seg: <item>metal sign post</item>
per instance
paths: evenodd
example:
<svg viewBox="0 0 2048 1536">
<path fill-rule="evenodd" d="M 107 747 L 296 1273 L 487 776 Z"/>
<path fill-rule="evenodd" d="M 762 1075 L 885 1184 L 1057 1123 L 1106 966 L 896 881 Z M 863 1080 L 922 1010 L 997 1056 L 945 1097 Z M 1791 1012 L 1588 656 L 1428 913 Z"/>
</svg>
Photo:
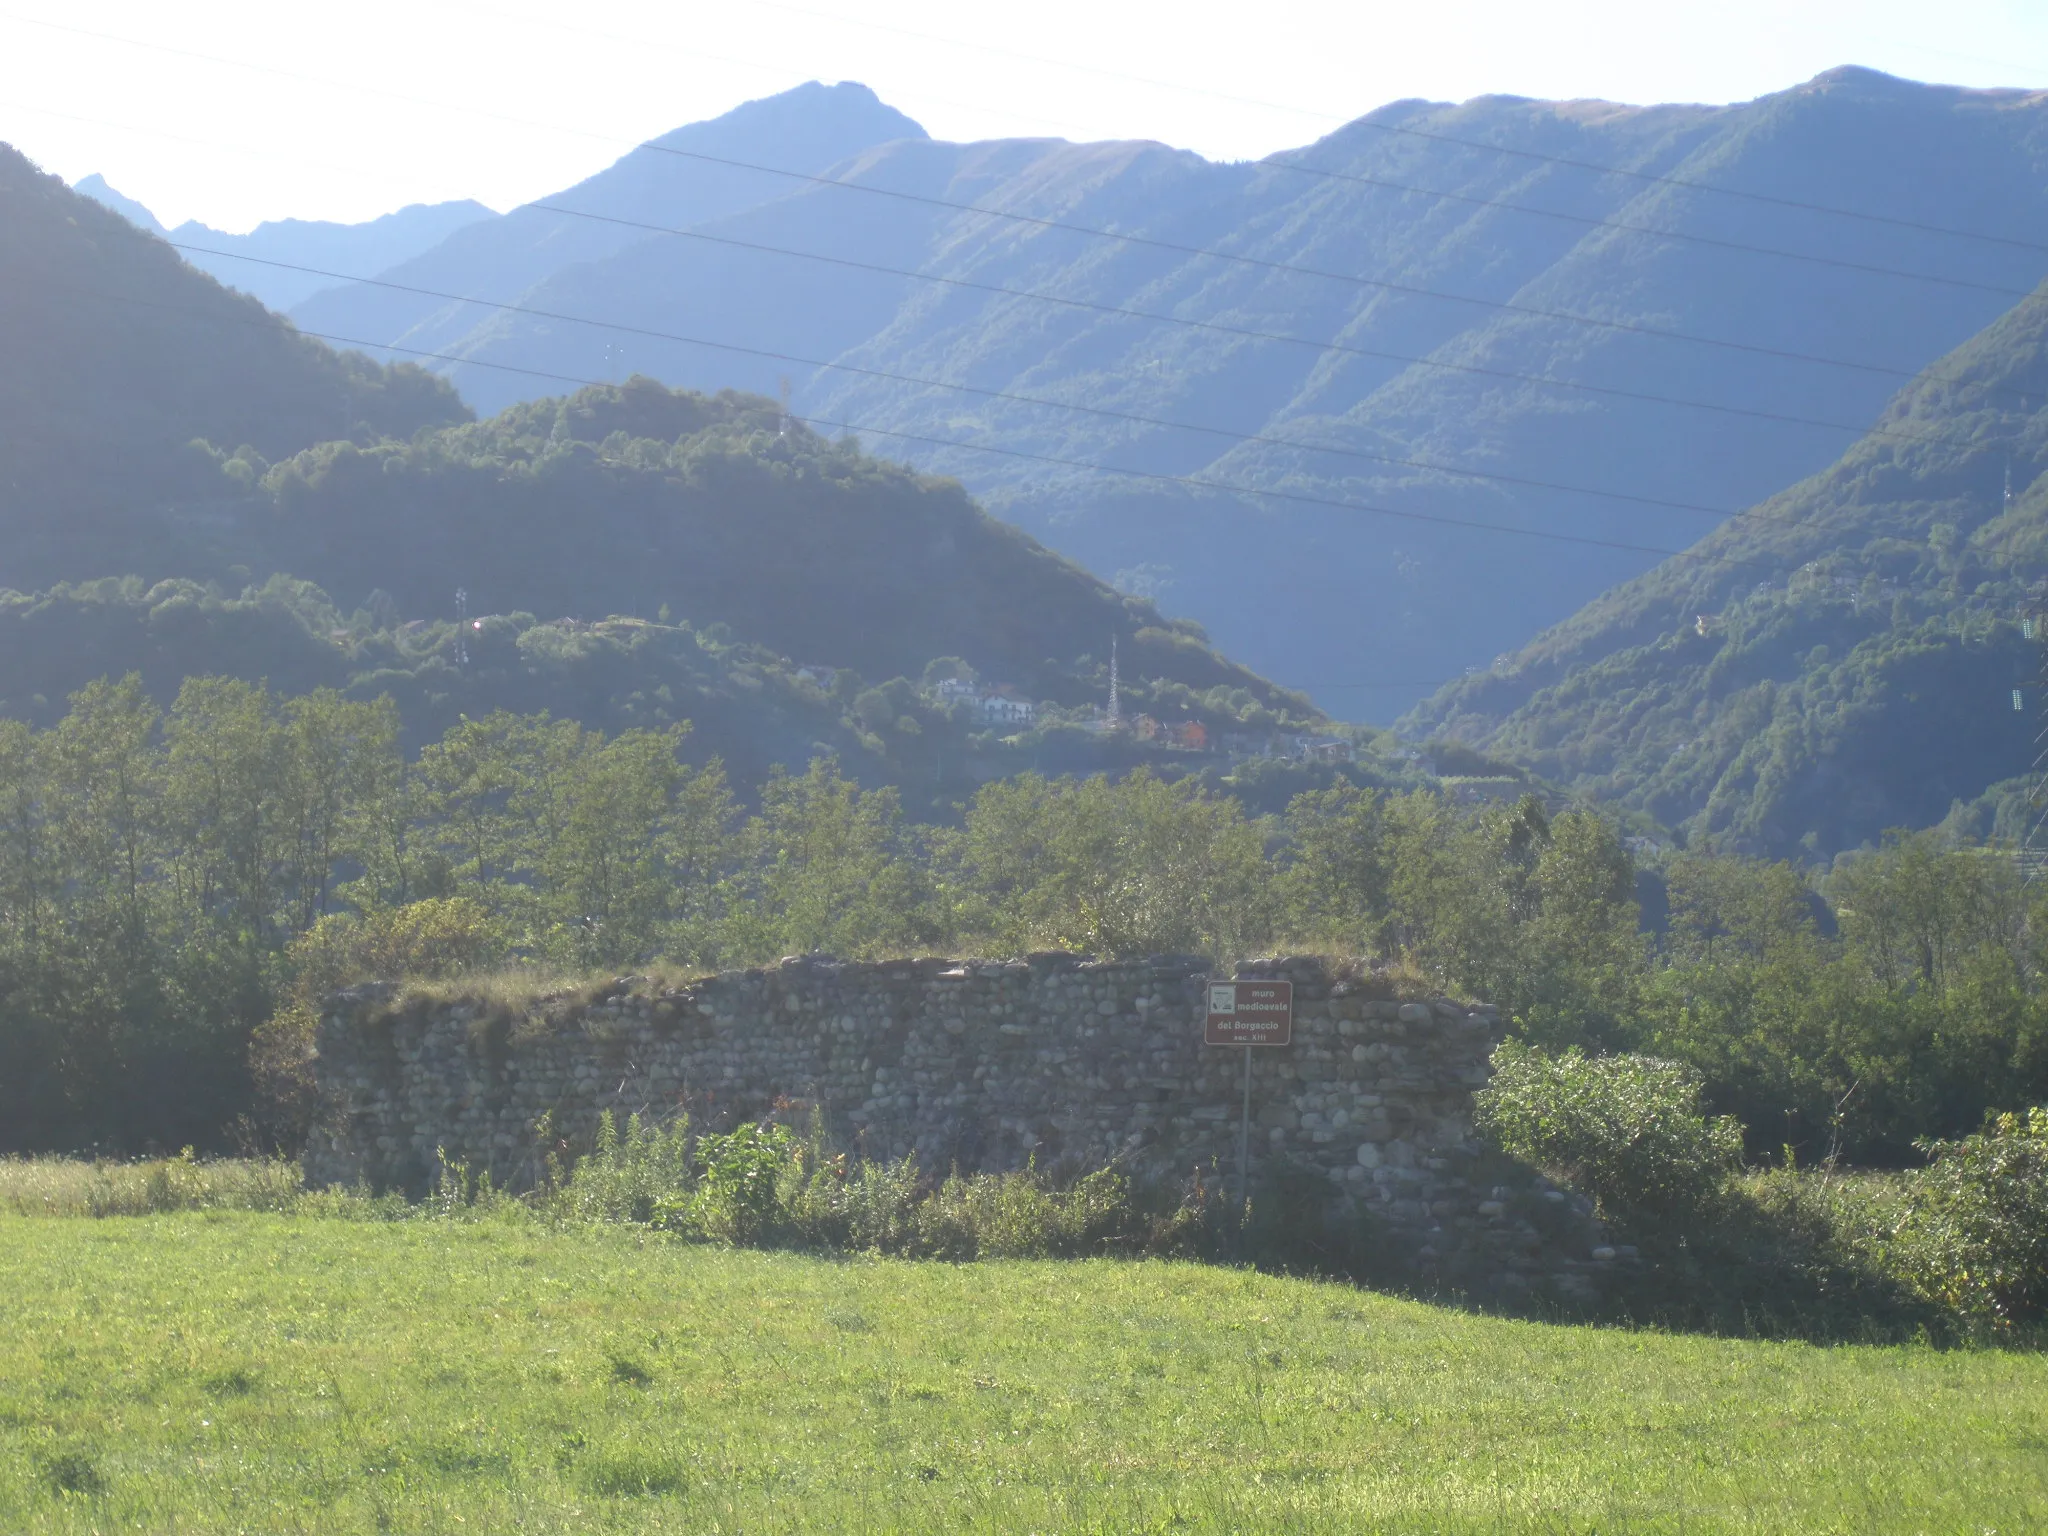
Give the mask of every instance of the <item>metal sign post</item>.
<svg viewBox="0 0 2048 1536">
<path fill-rule="evenodd" d="M 1238 1199 L 1241 1226 L 1249 1214 L 1249 1139 L 1253 1048 L 1261 1046 L 1284 1047 L 1291 1043 L 1292 983 L 1287 981 L 1252 980 L 1210 981 L 1205 1026 L 1205 1043 L 1212 1045 L 1238 1045 L 1245 1049 L 1238 1168 Z"/>
<path fill-rule="evenodd" d="M 1247 1043 L 1244 1047 L 1241 1121 L 1238 1166 L 1238 1177 L 1240 1228 L 1248 1218 L 1249 1130 L 1250 1118 L 1253 1047 Z"/>
</svg>

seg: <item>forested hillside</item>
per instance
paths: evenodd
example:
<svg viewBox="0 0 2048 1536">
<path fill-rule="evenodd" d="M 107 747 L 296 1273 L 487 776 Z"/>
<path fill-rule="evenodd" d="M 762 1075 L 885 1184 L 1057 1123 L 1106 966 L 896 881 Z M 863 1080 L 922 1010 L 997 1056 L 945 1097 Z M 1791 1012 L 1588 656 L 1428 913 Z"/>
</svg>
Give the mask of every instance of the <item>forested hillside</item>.
<svg viewBox="0 0 2048 1536">
<path fill-rule="evenodd" d="M 0 581 L 21 586 L 109 573 L 108 565 L 78 566 L 79 550 L 123 548 L 132 508 L 182 495 L 188 444 L 197 437 L 282 457 L 329 438 L 410 436 L 421 427 L 456 422 L 470 415 L 445 383 L 411 366 L 385 367 L 299 336 L 288 323 L 184 264 L 170 248 L 0 144 Z"/>
<path fill-rule="evenodd" d="M 1745 105 L 1644 107 L 1504 98 L 1390 105 L 1312 145 L 1253 164 L 1217 164 L 1154 144 L 1021 140 L 952 145 L 906 136 L 845 155 L 829 176 L 852 187 L 784 177 L 784 194 L 720 214 L 644 212 L 619 249 L 510 282 L 452 259 L 425 285 L 545 313 L 465 308 L 462 333 L 434 332 L 465 395 L 487 408 L 547 386 L 510 369 L 761 389 L 791 374 L 799 413 L 869 429 L 881 450 L 960 477 L 996 511 L 1097 572 L 1203 622 L 1226 650 L 1343 713 L 1383 719 L 1468 666 L 1487 662 L 1739 508 L 1827 466 L 1864 430 L 1900 382 L 1992 321 L 2048 272 L 2048 97 L 1932 87 L 1847 69 Z M 742 138 L 718 156 L 819 174 Z M 1451 519 L 1593 540 L 1562 543 L 1428 520 Z M 372 307 L 381 289 L 334 299 Z"/>
<path fill-rule="evenodd" d="M 2039 689 L 2044 630 L 2040 625 L 2048 552 L 2048 304 L 2037 294 L 1948 356 L 1891 403 L 1872 432 L 1831 468 L 1768 500 L 1654 571 L 1605 595 L 1489 671 L 1448 687 L 1405 722 L 1413 731 L 1461 740 L 1698 836 L 1744 850 L 1822 855 L 1877 839 L 1888 827 L 1932 825 L 1964 801 L 1955 829 L 1978 837 L 2021 832 L 2022 801 L 1994 787 L 2029 768 L 2048 699 Z"/>
<path fill-rule="evenodd" d="M 1197 690 L 1247 688 L 1268 706 L 1313 719 L 1313 707 L 1221 657 L 1192 624 L 1168 624 L 1148 601 L 1126 597 L 976 507 L 955 482 L 931 479 L 794 426 L 783 432 L 775 403 L 755 396 L 675 394 L 647 380 L 516 406 L 490 420 L 397 441 L 325 443 L 272 464 L 257 453 L 189 450 L 182 500 L 145 507 L 99 548 L 74 538 L 67 553 L 68 570 L 213 575 L 281 572 L 315 581 L 351 607 L 381 589 L 408 619 L 453 618 L 460 589 L 474 613 L 594 619 L 617 613 L 722 624 L 782 654 L 875 678 L 918 677 L 935 658 L 961 657 L 986 678 L 1065 705 L 1101 699 L 1113 637 L 1131 679 L 1164 678 Z"/>
<path fill-rule="evenodd" d="M 983 782 L 1024 772 L 1116 772 L 1147 764 L 1170 776 L 1225 774 L 1228 758 L 1100 727 L 1094 699 L 1065 710 L 1043 702 L 1028 725 L 993 725 L 969 705 L 922 686 L 928 676 L 956 675 L 960 658 L 942 657 L 908 676 L 798 663 L 715 622 L 700 629 L 679 618 L 540 619 L 530 612 L 491 613 L 467 621 L 403 618 L 391 592 L 380 590 L 346 613 L 316 584 L 276 574 L 235 594 L 183 578 L 146 585 L 135 577 L 63 585 L 38 594 L 0 592 L 0 715 L 43 727 L 61 718 L 72 696 L 96 680 L 134 675 L 154 701 L 167 707 L 190 676 L 221 676 L 297 694 L 331 688 L 352 702 L 390 701 L 401 745 L 412 750 L 468 719 L 503 710 L 575 720 L 597 731 L 688 727 L 688 760 L 701 766 L 717 759 L 738 796 L 752 802 L 775 769 L 828 753 L 866 787 L 898 786 L 909 812 L 944 822 Z M 1203 691 L 1133 674 L 1123 684 L 1123 705 L 1169 723 L 1199 722 L 1212 741 L 1270 742 L 1275 732 L 1316 722 L 1266 708 L 1244 689 L 1222 685 Z M 1263 760 L 1238 768 L 1228 787 L 1261 808 L 1332 777 L 1302 764 Z M 1424 776 L 1394 755 L 1391 741 L 1362 743 L 1343 771 L 1359 784 L 1413 783 Z"/>
</svg>

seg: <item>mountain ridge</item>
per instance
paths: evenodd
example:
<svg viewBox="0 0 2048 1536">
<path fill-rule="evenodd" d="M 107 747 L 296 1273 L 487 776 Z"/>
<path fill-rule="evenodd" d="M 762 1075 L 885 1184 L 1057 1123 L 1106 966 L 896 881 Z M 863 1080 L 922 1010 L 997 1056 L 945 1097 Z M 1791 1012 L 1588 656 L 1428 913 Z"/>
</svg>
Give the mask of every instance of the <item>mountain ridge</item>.
<svg viewBox="0 0 2048 1536">
<path fill-rule="evenodd" d="M 71 189 L 122 215 L 139 228 L 173 243 L 188 263 L 275 310 L 286 310 L 334 284 L 334 280 L 299 268 L 358 273 L 382 271 L 440 243 L 456 230 L 499 217 L 494 211 L 471 199 L 409 205 L 369 220 L 353 223 L 292 218 L 263 222 L 245 234 L 232 234 L 191 219 L 167 230 L 146 206 L 121 194 L 96 173 L 74 183 Z"/>
</svg>

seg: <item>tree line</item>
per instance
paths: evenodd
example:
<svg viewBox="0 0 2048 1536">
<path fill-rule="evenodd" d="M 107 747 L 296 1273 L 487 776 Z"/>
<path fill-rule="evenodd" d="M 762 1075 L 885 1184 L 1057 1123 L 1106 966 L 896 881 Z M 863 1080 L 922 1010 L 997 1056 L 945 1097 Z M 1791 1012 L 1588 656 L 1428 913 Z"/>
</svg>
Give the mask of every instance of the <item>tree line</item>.
<svg viewBox="0 0 2048 1536">
<path fill-rule="evenodd" d="M 1371 956 L 1432 984 L 1497 1002 L 1530 1044 L 1646 1052 L 1696 1067 L 1714 1109 L 1739 1117 L 1751 1156 L 1907 1161 L 1917 1138 L 1969 1132 L 1990 1112 L 2048 1098 L 2048 900 L 1999 855 L 1923 833 L 1845 858 L 1821 879 L 1790 865 L 1686 851 L 1642 870 L 1608 819 L 1535 800 L 1466 806 L 1432 790 L 1387 794 L 1339 783 L 1262 817 L 1191 780 L 1017 777 L 984 785 L 949 827 L 911 822 L 893 788 L 863 789 L 826 756 L 769 778 L 752 808 L 740 805 L 717 763 L 685 760 L 686 726 L 605 735 L 569 720 L 501 712 L 462 721 L 408 760 L 393 705 L 322 691 L 289 698 L 235 679 L 193 678 L 161 712 L 134 678 L 89 685 L 50 729 L 0 721 L 0 1136 L 17 1149 L 212 1144 L 281 1133 L 259 1094 L 283 1021 L 303 1030 L 321 991 L 364 978 L 509 965 L 555 974 L 762 963 L 787 953 L 1204 953 L 1221 959 L 1287 948 Z"/>
</svg>

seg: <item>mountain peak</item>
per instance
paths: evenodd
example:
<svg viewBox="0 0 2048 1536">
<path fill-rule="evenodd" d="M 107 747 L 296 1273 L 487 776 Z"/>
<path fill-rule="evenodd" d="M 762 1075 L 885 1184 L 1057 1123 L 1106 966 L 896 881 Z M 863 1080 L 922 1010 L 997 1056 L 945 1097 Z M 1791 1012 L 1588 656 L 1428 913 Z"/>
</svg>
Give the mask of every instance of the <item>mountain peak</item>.
<svg viewBox="0 0 2048 1536">
<path fill-rule="evenodd" d="M 97 202 L 122 216 L 143 230 L 157 234 L 164 234 L 164 228 L 147 207 L 113 189 L 100 173 L 94 173 L 73 184 L 74 191 Z"/>
<path fill-rule="evenodd" d="M 1823 71 L 1801 86 L 1792 88 L 1796 92 L 1814 93 L 1844 89 L 1856 89 L 1881 92 L 1891 95 L 1922 94 L 1930 90 L 1926 83 L 1907 79 L 1865 66 L 1846 64 Z"/>
<path fill-rule="evenodd" d="M 815 79 L 768 97 L 746 101 L 717 117 L 687 124 L 652 142 L 665 146 L 689 140 L 743 135 L 751 140 L 774 139 L 805 141 L 833 138 L 864 146 L 896 139 L 928 139 L 927 131 L 914 120 L 884 103 L 870 87 L 852 80 L 828 84 Z"/>
</svg>

